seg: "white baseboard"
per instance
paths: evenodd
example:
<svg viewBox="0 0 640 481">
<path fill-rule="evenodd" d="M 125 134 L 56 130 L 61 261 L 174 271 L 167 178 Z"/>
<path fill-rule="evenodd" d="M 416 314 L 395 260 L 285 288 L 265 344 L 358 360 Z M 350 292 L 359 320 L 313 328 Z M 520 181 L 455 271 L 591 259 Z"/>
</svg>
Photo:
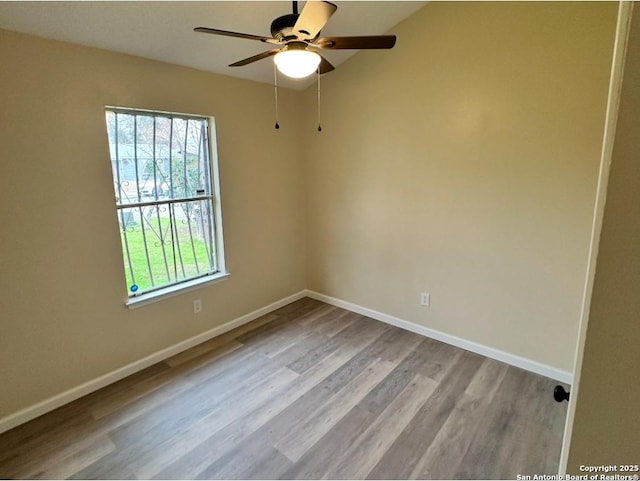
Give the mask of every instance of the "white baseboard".
<svg viewBox="0 0 640 481">
<path fill-rule="evenodd" d="M 249 322 L 306 296 L 306 292 L 304 290 L 282 299 L 228 322 L 154 353 L 141 359 L 47 399 L 0 419 L 0 433 L 4 432 L 48 412 L 137 372 L 183 351 Z"/>
<path fill-rule="evenodd" d="M 572 374 L 566 371 L 525 358 L 510 353 L 486 346 L 448 334 L 408 321 L 323 294 L 308 289 L 305 294 L 309 297 L 374 319 L 463 349 L 524 369 L 567 384 L 572 384 Z"/>
<path fill-rule="evenodd" d="M 6 431 L 66 404 L 181 352 L 247 323 L 292 302 L 307 296 L 324 302 L 421 335 L 479 354 L 568 384 L 572 383 L 571 373 L 528 359 L 470 341 L 342 300 L 310 290 L 303 290 L 259 309 L 166 348 L 127 365 L 0 419 L 0 433 Z"/>
</svg>

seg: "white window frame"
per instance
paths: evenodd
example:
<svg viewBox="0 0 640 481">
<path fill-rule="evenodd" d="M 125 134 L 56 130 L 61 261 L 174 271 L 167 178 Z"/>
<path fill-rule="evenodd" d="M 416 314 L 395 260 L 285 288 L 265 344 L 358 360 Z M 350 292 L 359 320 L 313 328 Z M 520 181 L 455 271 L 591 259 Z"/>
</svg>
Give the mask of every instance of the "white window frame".
<svg viewBox="0 0 640 481">
<path fill-rule="evenodd" d="M 209 195 L 202 196 L 203 200 L 210 198 L 212 203 L 211 223 L 212 227 L 216 266 L 217 270 L 197 277 L 188 278 L 150 291 L 137 294 L 128 294 L 125 304 L 128 308 L 132 309 L 170 297 L 197 289 L 226 279 L 230 275 L 226 268 L 224 249 L 222 213 L 220 198 L 219 171 L 215 117 L 162 111 L 112 106 L 105 106 L 105 113 L 112 112 L 135 115 L 166 116 L 173 118 L 194 119 L 206 121 L 207 129 L 210 185 L 211 191 Z M 118 205 L 116 200 L 116 212 L 118 216 L 123 205 Z M 126 268 L 126 260 L 123 253 L 123 273 Z"/>
</svg>

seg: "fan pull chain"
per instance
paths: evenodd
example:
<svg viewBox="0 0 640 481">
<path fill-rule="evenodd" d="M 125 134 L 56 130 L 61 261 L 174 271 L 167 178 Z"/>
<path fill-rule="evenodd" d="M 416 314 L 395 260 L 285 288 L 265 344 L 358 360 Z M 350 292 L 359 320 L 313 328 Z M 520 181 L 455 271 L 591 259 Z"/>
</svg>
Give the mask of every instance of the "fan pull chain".
<svg viewBox="0 0 640 481">
<path fill-rule="evenodd" d="M 317 95 L 318 117 L 318 129 L 317 127 L 318 132 L 322 132 L 321 121 L 321 117 L 320 96 L 320 68 L 318 68 L 317 71 Z"/>
<path fill-rule="evenodd" d="M 273 65 L 274 69 L 274 80 L 275 102 L 275 129 L 279 129 L 280 127 L 279 123 L 278 122 L 278 100 L 277 79 L 277 71 L 276 66 L 274 61 Z"/>
</svg>

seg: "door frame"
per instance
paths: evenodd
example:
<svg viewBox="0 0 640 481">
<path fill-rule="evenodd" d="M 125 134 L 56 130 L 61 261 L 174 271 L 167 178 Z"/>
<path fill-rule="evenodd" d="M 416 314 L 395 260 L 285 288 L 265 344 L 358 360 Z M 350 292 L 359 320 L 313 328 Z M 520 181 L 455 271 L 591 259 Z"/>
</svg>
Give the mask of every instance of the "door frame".
<svg viewBox="0 0 640 481">
<path fill-rule="evenodd" d="M 577 400 L 579 394 L 579 388 L 588 323 L 601 233 L 614 143 L 620 96 L 622 84 L 630 21 L 634 2 L 622 0 L 619 4 L 608 95 L 597 187 L 587 267 L 578 332 L 578 339 L 574 361 L 573 379 L 565 425 L 559 469 L 559 474 L 565 476 L 567 467 Z"/>
</svg>

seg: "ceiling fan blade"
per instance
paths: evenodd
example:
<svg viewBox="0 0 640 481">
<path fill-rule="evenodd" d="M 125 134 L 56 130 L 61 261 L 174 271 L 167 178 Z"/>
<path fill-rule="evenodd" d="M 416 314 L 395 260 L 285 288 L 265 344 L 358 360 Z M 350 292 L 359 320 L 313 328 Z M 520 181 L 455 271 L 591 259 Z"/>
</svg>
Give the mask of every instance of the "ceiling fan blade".
<svg viewBox="0 0 640 481">
<path fill-rule="evenodd" d="M 319 65 L 319 72 L 320 74 L 324 74 L 334 70 L 335 68 L 333 65 L 322 56 L 319 57 L 321 57 L 321 61 Z"/>
<path fill-rule="evenodd" d="M 274 38 L 261 36 L 250 34 L 236 32 L 223 30 L 204 27 L 197 27 L 193 29 L 195 32 L 212 34 L 224 36 L 234 37 L 261 41 L 267 43 L 273 43 L 278 44 L 282 42 Z"/>
<path fill-rule="evenodd" d="M 364 36 L 342 37 L 324 37 L 320 38 L 313 43 L 313 46 L 323 49 L 390 49 L 396 44 L 396 35 L 382 35 L 380 36 Z"/>
<path fill-rule="evenodd" d="M 281 50 L 275 48 L 274 50 L 266 51 L 248 58 L 238 61 L 229 65 L 229 67 L 233 67 L 244 66 L 254 62 L 262 59 L 267 58 L 276 54 Z"/>
<path fill-rule="evenodd" d="M 320 31 L 326 24 L 336 10 L 337 6 L 327 1 L 308 0 L 298 18 L 293 28 L 293 32 L 297 35 L 299 39 L 310 40 L 316 37 Z"/>
</svg>

